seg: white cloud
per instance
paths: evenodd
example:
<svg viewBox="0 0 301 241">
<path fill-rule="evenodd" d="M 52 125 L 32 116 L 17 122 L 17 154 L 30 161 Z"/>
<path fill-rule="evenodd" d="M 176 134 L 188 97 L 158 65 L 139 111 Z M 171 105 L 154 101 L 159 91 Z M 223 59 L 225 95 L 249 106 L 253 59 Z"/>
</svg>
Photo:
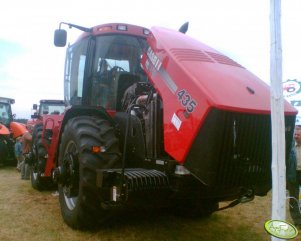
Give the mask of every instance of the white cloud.
<svg viewBox="0 0 301 241">
<path fill-rule="evenodd" d="M 41 98 L 59 98 L 63 90 L 63 70 L 65 50 L 53 47 L 53 33 L 62 21 L 89 27 L 99 24 L 111 22 L 122 22 L 144 26 L 149 28 L 155 25 L 174 29 L 178 29 L 184 22 L 189 21 L 190 25 L 187 34 L 222 52 L 241 64 L 263 80 L 269 83 L 270 63 L 269 51 L 270 42 L 269 1 L 255 0 L 251 1 L 231 0 L 209 0 L 165 1 L 154 0 L 150 2 L 135 0 L 95 1 L 87 0 L 83 3 L 69 0 L 61 1 L 56 0 L 50 1 L 29 0 L 25 1 L 17 0 L 12 0 L 5 3 L 0 10 L 0 39 L 6 39 L 18 43 L 28 51 L 17 58 L 8 59 L 6 67 L 1 66 L 0 73 L 7 73 L 10 77 L 9 83 L 2 84 L 0 75 L 1 92 L 16 98 L 14 109 L 19 116 L 28 115 L 33 102 L 37 102 Z M 299 57 L 300 53 L 301 32 L 299 30 L 300 23 L 301 1 L 297 0 L 287 0 L 282 2 L 283 79 L 294 78 L 301 78 L 300 73 L 301 61 Z M 73 41 L 80 31 L 72 30 L 68 32 L 69 40 Z"/>
</svg>

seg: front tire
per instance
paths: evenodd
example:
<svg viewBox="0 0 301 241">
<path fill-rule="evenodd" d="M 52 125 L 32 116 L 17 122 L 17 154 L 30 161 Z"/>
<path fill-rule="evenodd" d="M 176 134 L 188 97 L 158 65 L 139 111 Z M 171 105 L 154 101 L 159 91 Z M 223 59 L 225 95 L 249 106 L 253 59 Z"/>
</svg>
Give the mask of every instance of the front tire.
<svg viewBox="0 0 301 241">
<path fill-rule="evenodd" d="M 59 185 L 59 197 L 62 215 L 65 222 L 71 227 L 75 229 L 89 229 L 96 225 L 97 221 L 103 221 L 107 219 L 111 213 L 101 208 L 101 198 L 98 193 L 96 185 L 96 169 L 118 167 L 120 154 L 118 144 L 118 140 L 115 135 L 114 129 L 107 120 L 89 116 L 80 116 L 69 120 L 64 129 L 60 146 L 59 159 L 59 167 L 62 173 Z M 102 148 L 103 152 L 95 153 L 91 151 L 92 146 L 98 146 Z"/>
<path fill-rule="evenodd" d="M 44 174 L 47 157 L 47 151 L 42 139 L 43 135 L 43 125 L 42 123 L 38 123 L 34 128 L 33 135 L 33 147 L 34 161 L 30 169 L 31 180 L 31 184 L 33 188 L 40 191 L 45 190 L 51 189 L 53 185 L 51 178 L 47 177 L 42 177 L 42 172 Z M 45 133 L 44 140 L 49 146 L 50 142 L 47 138 L 46 132 Z"/>
<path fill-rule="evenodd" d="M 7 142 L 3 136 L 0 136 L 0 166 L 4 166 L 6 163 L 8 159 L 8 155 L 9 151 L 8 149 Z"/>
</svg>

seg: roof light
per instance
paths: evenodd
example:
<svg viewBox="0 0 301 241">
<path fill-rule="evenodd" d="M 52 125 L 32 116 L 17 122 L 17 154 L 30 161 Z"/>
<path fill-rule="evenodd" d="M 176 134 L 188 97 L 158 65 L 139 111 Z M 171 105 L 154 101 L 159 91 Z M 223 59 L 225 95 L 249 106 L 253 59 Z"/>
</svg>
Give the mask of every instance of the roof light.
<svg viewBox="0 0 301 241">
<path fill-rule="evenodd" d="M 107 31 L 112 30 L 112 26 L 103 26 L 101 27 L 100 27 L 96 30 L 99 31 Z"/>
<path fill-rule="evenodd" d="M 143 34 L 148 35 L 150 34 L 150 31 L 147 29 L 143 29 Z"/>
<path fill-rule="evenodd" d="M 123 31 L 127 31 L 127 26 L 125 25 L 117 25 L 117 30 Z"/>
</svg>

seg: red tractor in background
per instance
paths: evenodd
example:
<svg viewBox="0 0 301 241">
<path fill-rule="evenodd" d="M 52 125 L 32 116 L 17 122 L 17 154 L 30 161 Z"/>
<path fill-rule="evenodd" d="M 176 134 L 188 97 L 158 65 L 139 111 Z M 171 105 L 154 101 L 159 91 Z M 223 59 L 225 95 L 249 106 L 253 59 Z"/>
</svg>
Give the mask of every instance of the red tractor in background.
<svg viewBox="0 0 301 241">
<path fill-rule="evenodd" d="M 63 100 L 43 99 L 39 101 L 39 104 L 33 104 L 32 109 L 33 113 L 30 120 L 28 120 L 27 124 L 29 124 L 33 126 L 38 122 L 42 120 L 42 116 L 45 115 L 59 115 L 64 113 L 66 106 Z"/>
<path fill-rule="evenodd" d="M 46 188 L 51 188 L 54 184 L 51 178 L 43 175 L 46 165 L 46 160 L 53 157 L 47 153 L 53 153 L 50 148 L 52 133 L 53 128 L 59 124 L 63 117 L 63 114 L 65 111 L 66 106 L 63 100 L 56 100 L 44 99 L 40 101 L 39 105 L 34 104 L 32 109 L 36 112 L 31 116 L 31 119 L 27 122 L 33 126 L 34 126 L 33 133 L 33 153 L 31 163 L 31 181 L 32 187 L 38 190 L 42 190 Z"/>
<path fill-rule="evenodd" d="M 230 58 L 202 43 L 186 35 L 188 24 L 184 25 L 177 31 L 159 27 L 148 29 L 133 25 L 117 23 L 105 24 L 89 28 L 63 22 L 55 33 L 54 44 L 60 48 L 66 45 L 67 32 L 60 28 L 62 24 L 82 30 L 83 34 L 67 49 L 64 79 L 65 100 L 69 107 L 59 119 L 51 122 L 52 126 L 45 141 L 46 134 L 34 135 L 35 143 L 48 142 L 45 169 L 41 176 L 52 178 L 58 183 L 61 212 L 64 220 L 70 227 L 79 229 L 91 227 L 100 222 L 106 221 L 116 209 L 121 208 L 159 206 L 170 207 L 178 214 L 195 216 L 208 215 L 219 209 L 219 202 L 232 201 L 229 206 L 252 200 L 256 195 L 264 196 L 271 188 L 271 136 L 270 91 L 268 85 Z M 290 148 L 295 122 L 296 111 L 289 103 L 285 102 L 286 147 L 287 153 Z"/>
<path fill-rule="evenodd" d="M 16 165 L 16 160 L 14 152 L 14 146 L 16 138 L 23 135 L 27 130 L 25 124 L 19 123 L 13 121 L 14 115 L 12 114 L 12 110 L 11 105 L 15 103 L 14 99 L 4 97 L 0 97 L 0 165 Z"/>
</svg>

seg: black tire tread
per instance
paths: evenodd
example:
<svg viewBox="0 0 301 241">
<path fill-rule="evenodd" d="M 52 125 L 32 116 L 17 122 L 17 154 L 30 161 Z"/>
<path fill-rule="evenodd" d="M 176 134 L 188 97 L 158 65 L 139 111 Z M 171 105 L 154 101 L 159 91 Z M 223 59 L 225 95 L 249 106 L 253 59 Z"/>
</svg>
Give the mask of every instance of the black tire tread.
<svg viewBox="0 0 301 241">
<path fill-rule="evenodd" d="M 65 149 L 69 141 L 75 141 L 78 148 L 79 182 L 79 188 L 77 202 L 75 208 L 71 211 L 67 206 L 64 197 L 63 189 L 62 185 L 59 185 L 60 199 L 61 209 L 62 215 L 66 223 L 71 227 L 75 229 L 90 229 L 99 221 L 105 220 L 110 214 L 106 211 L 101 209 L 100 205 L 101 201 L 96 185 L 96 169 L 103 168 L 109 168 L 118 167 L 120 156 L 118 140 L 115 135 L 114 130 L 108 121 L 106 120 L 91 116 L 80 116 L 69 120 L 64 129 L 60 149 L 59 160 L 63 160 Z M 106 152 L 96 153 L 92 153 L 90 149 L 92 145 L 103 146 L 106 148 Z"/>
<path fill-rule="evenodd" d="M 42 138 L 43 128 L 43 123 L 39 123 L 35 125 L 33 132 L 33 148 L 35 149 L 35 153 L 34 157 L 35 159 L 30 172 L 31 174 L 31 184 L 33 188 L 39 191 L 48 190 L 53 188 L 52 185 L 53 187 L 51 180 L 48 180 L 51 178 L 42 177 L 41 174 L 45 170 L 40 170 L 39 163 L 41 161 L 46 163 L 46 159 L 45 157 L 47 153 L 47 151 L 44 145 Z M 47 144 L 50 144 L 48 140 L 46 139 Z M 34 178 L 34 174 L 37 174 L 36 178 Z"/>
</svg>

